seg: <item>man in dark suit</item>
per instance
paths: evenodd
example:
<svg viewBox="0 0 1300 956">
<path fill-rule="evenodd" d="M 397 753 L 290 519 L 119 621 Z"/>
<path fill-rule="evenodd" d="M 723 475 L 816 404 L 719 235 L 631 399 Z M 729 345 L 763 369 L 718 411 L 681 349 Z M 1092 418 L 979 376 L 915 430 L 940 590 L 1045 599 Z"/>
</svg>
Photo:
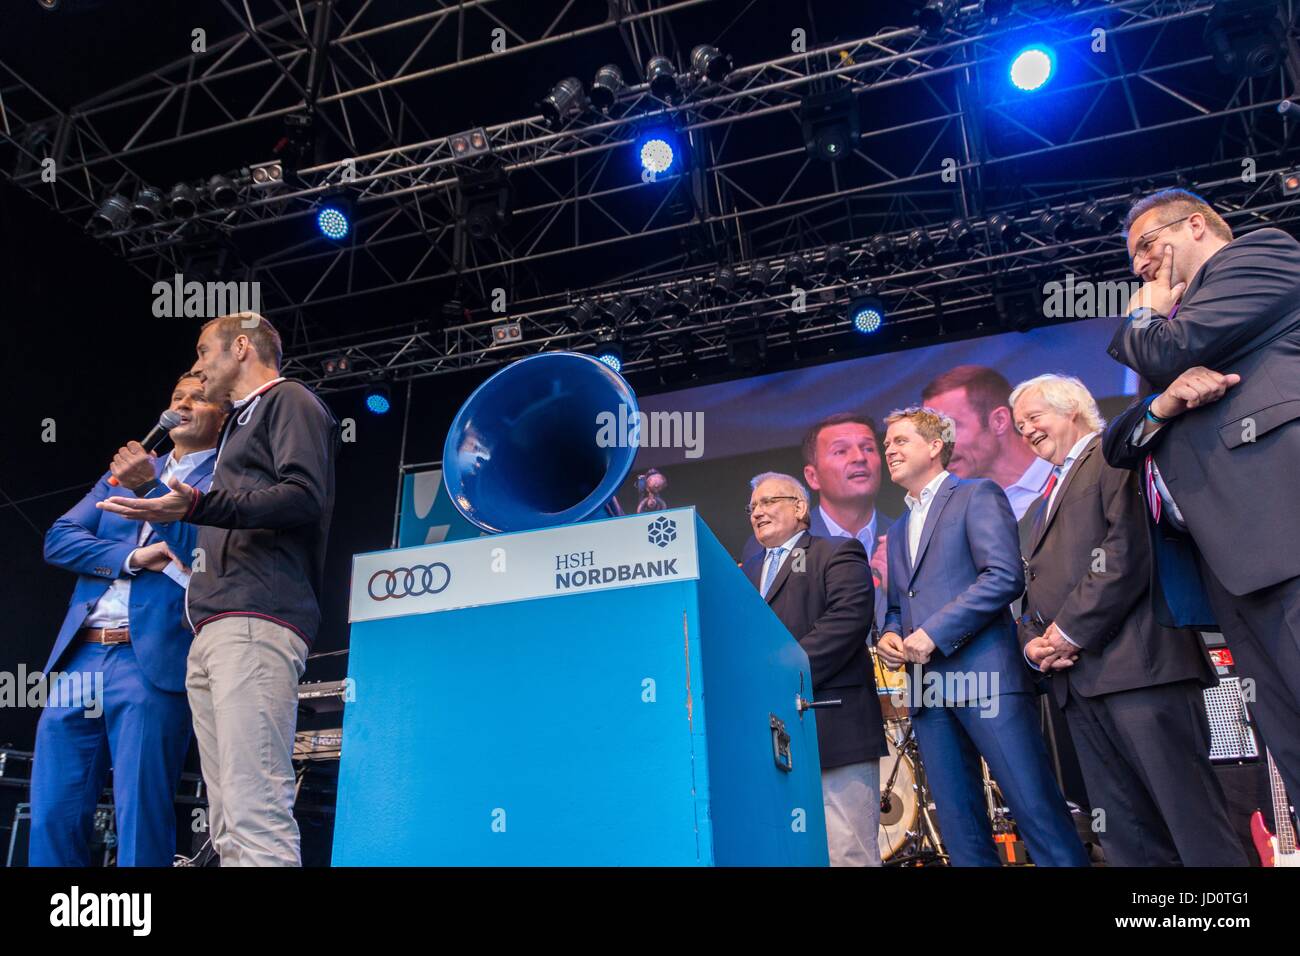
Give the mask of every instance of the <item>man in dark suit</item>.
<svg viewBox="0 0 1300 956">
<path fill-rule="evenodd" d="M 889 415 L 884 451 L 892 481 L 907 489 L 908 512 L 888 531 L 889 598 L 885 629 L 876 648 L 888 666 L 917 665 L 910 676 L 913 725 L 937 808 L 943 841 L 953 866 L 999 866 L 982 789 L 981 755 L 1007 800 L 1031 856 L 1037 865 L 1086 866 L 1088 861 L 1052 772 L 1040 732 L 1031 678 L 1020 651 L 1009 606 L 1023 591 L 1024 581 L 1014 513 L 999 484 L 989 479 L 959 480 L 947 472 L 956 430 L 948 417 L 919 406 Z"/>
<path fill-rule="evenodd" d="M 814 423 L 805 433 L 801 443 L 804 480 L 817 496 L 817 500 L 810 503 L 809 532 L 816 537 L 853 537 L 861 542 L 871 560 L 876 598 L 876 624 L 883 623 L 886 586 L 887 563 L 884 558 L 882 542 L 886 531 L 893 518 L 880 513 L 876 506 L 883 474 L 876 424 L 870 416 L 853 412 L 836 412 Z M 765 551 L 756 538 L 750 537 L 742 551 L 742 563 Z"/>
<path fill-rule="evenodd" d="M 154 457 L 134 441 L 118 451 L 110 469 L 80 501 L 54 523 L 45 538 L 45 561 L 78 575 L 69 608 L 45 668 L 47 679 L 56 672 L 88 679 L 103 693 L 97 701 L 73 700 L 58 694 L 43 710 L 38 724 L 31 785 L 32 825 L 29 855 L 32 866 L 89 866 L 89 842 L 98 798 L 111 765 L 116 816 L 119 866 L 170 866 L 176 851 L 174 798 L 191 734 L 191 718 L 185 695 L 186 656 L 193 636 L 185 619 L 184 597 L 198 529 L 181 521 L 143 525 L 97 509 L 96 504 L 113 494 L 156 494 L 161 479 L 177 478 L 205 491 L 212 481 L 216 440 L 225 416 L 219 407 L 206 401 L 202 384 L 192 373 L 177 381 L 169 407 L 182 417 L 170 434 L 175 447 L 165 458 Z M 110 475 L 120 482 L 116 489 L 109 485 Z"/>
<path fill-rule="evenodd" d="M 1109 354 L 1142 376 L 1154 389 L 1112 422 L 1103 439 L 1104 455 L 1113 466 L 1140 471 L 1154 516 L 1187 531 L 1195 547 L 1196 562 L 1211 605 L 1242 676 L 1253 683 L 1257 724 L 1291 793 L 1300 793 L 1300 513 L 1292 493 L 1300 468 L 1300 243 L 1282 231 L 1264 228 L 1235 240 L 1226 222 L 1202 199 L 1183 190 L 1165 190 L 1136 202 L 1127 218 L 1128 244 L 1134 271 L 1146 281 L 1129 303 L 1128 314 L 1109 347 Z M 1172 562 L 1160 572 L 1169 579 L 1164 599 L 1188 589 Z"/>
<path fill-rule="evenodd" d="M 1018 385 L 1011 397 L 1015 425 L 1037 455 L 1054 466 L 1046 496 L 1036 511 L 1026 561 L 1028 590 L 1019 633 L 1028 663 L 1046 675 L 1052 694 L 1063 711 L 1082 766 L 1094 820 L 1109 864 L 1124 866 L 1246 866 L 1249 862 L 1229 823 L 1224 792 L 1209 761 L 1210 736 L 1202 689 L 1218 682 L 1204 645 L 1195 631 L 1161 628 L 1150 601 L 1150 541 L 1136 474 L 1106 464 L 1098 438 L 1104 423 L 1092 395 L 1079 380 L 1057 375 L 1042 375 Z"/>
<path fill-rule="evenodd" d="M 879 866 L 880 758 L 887 753 L 881 711 L 866 648 L 874 607 L 871 571 L 865 550 L 857 538 L 826 539 L 808 534 L 809 493 L 795 477 L 768 472 L 753 479 L 749 510 L 751 525 L 764 550 L 743 564 L 743 570 L 780 620 L 800 644 L 809 658 L 814 699 L 840 699 L 841 705 L 817 710 L 816 719 L 830 862 L 832 866 Z"/>
</svg>

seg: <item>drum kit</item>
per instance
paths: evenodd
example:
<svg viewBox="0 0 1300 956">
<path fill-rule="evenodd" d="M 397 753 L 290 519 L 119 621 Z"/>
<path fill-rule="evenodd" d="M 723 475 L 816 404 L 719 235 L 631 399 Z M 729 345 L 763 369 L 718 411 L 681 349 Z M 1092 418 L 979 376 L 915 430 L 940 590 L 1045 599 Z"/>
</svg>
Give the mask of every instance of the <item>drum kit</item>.
<svg viewBox="0 0 1300 956">
<path fill-rule="evenodd" d="M 929 789 L 907 702 L 907 678 L 903 669 L 891 670 L 878 656 L 874 648 L 869 648 L 884 720 L 888 755 L 880 759 L 880 785 L 881 803 L 879 846 L 882 862 L 888 866 L 919 866 L 949 863 L 943 846 L 936 810 Z M 995 835 L 1013 833 L 1014 826 L 1004 798 L 985 762 L 981 760 L 985 799 Z"/>
</svg>

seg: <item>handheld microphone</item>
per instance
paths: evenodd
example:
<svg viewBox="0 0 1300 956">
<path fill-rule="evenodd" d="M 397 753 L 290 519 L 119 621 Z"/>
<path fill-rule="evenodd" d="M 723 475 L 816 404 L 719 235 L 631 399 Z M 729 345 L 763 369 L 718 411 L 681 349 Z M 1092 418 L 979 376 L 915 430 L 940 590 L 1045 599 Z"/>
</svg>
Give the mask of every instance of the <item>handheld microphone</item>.
<svg viewBox="0 0 1300 956">
<path fill-rule="evenodd" d="M 145 451 L 153 451 L 166 439 L 172 429 L 182 421 L 179 413 L 171 409 L 166 409 L 161 414 L 157 423 L 140 443 Z M 119 482 L 115 476 L 110 476 L 109 485 L 118 486 Z"/>
</svg>

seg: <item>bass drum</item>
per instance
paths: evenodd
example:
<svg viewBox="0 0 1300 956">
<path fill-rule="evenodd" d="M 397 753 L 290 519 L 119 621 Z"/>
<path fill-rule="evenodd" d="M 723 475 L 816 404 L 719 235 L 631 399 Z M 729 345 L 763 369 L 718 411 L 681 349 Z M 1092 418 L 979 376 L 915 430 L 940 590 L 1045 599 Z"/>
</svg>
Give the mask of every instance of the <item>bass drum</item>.
<svg viewBox="0 0 1300 956">
<path fill-rule="evenodd" d="M 916 835 L 919 821 L 919 803 L 916 785 L 916 770 L 910 758 L 901 752 L 893 734 L 886 732 L 889 754 L 879 761 L 881 796 L 888 796 L 888 809 L 881 810 L 879 836 L 879 848 L 882 862 L 887 862 L 910 844 Z"/>
</svg>

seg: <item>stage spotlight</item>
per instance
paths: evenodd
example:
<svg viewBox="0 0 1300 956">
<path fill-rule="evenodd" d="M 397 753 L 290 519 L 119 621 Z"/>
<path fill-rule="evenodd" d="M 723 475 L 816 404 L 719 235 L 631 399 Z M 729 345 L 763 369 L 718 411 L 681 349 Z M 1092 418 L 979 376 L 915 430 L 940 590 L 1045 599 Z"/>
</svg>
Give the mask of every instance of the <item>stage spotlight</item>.
<svg viewBox="0 0 1300 956">
<path fill-rule="evenodd" d="M 598 70 L 592 84 L 590 92 L 590 100 L 593 106 L 602 112 L 608 112 L 625 86 L 624 79 L 620 68 L 614 64 L 607 64 Z"/>
<path fill-rule="evenodd" d="M 808 260 L 802 255 L 796 254 L 789 257 L 784 263 L 783 276 L 783 284 L 792 287 L 803 287 L 806 283 L 809 273 L 809 267 Z"/>
<path fill-rule="evenodd" d="M 613 334 L 603 336 L 599 339 L 596 355 L 597 359 L 608 366 L 616 372 L 621 373 L 623 365 L 624 356 L 623 345 Z"/>
<path fill-rule="evenodd" d="M 346 202 L 338 198 L 324 201 L 318 208 L 316 218 L 317 227 L 323 236 L 333 241 L 341 241 L 347 237 L 351 228 L 351 219 L 350 210 Z"/>
<path fill-rule="evenodd" d="M 1018 89 L 1025 92 L 1036 91 L 1045 85 L 1053 74 L 1055 65 L 1055 56 L 1051 48 L 1043 45 L 1033 45 L 1023 49 L 1013 58 L 1009 71 L 1010 82 Z"/>
<path fill-rule="evenodd" d="M 186 219 L 196 215 L 198 208 L 198 199 L 195 189 L 187 183 L 176 183 L 169 192 L 167 201 L 172 217 Z"/>
<path fill-rule="evenodd" d="M 1292 197 L 1300 194 L 1300 172 L 1292 170 L 1280 174 L 1280 188 L 1283 196 Z"/>
<path fill-rule="evenodd" d="M 373 414 L 380 415 L 388 413 L 392 408 L 391 392 L 387 384 L 380 382 L 371 385 L 366 388 L 364 396 L 365 407 Z"/>
<path fill-rule="evenodd" d="M 914 262 L 919 265 L 925 263 L 933 256 L 935 248 L 934 242 L 925 230 L 917 228 L 910 231 L 907 238 L 908 249 Z"/>
<path fill-rule="evenodd" d="M 730 55 L 720 52 L 717 47 L 707 44 L 701 44 L 693 47 L 690 58 L 691 69 L 698 76 L 716 83 L 721 81 L 733 70 L 733 62 Z"/>
<path fill-rule="evenodd" d="M 1080 219 L 1083 225 L 1096 232 L 1103 235 L 1108 235 L 1114 232 L 1119 226 L 1121 220 L 1120 211 L 1115 205 L 1096 201 L 1092 201 L 1086 205 L 1080 214 Z"/>
<path fill-rule="evenodd" d="M 1002 213 L 996 213 L 988 219 L 988 228 L 992 239 L 1005 247 L 1010 248 L 1020 244 L 1023 237 L 1020 227 L 1013 217 Z"/>
<path fill-rule="evenodd" d="M 645 133 L 636 140 L 636 151 L 643 173 L 656 177 L 667 173 L 672 170 L 678 159 L 672 136 L 662 131 L 657 130 Z"/>
<path fill-rule="evenodd" d="M 345 374 L 351 370 L 351 365 L 350 358 L 346 355 L 335 355 L 327 357 L 321 361 L 322 372 L 328 377 Z"/>
<path fill-rule="evenodd" d="M 772 284 L 772 270 L 768 264 L 760 262 L 754 265 L 747 276 L 744 284 L 746 291 L 753 295 L 758 296 L 764 294 Z"/>
<path fill-rule="evenodd" d="M 633 305 L 630 297 L 624 295 L 607 303 L 604 312 L 606 319 L 605 324 L 617 327 L 627 320 L 633 310 Z"/>
<path fill-rule="evenodd" d="M 1076 232 L 1072 217 L 1067 213 L 1059 213 L 1048 208 L 1038 218 L 1038 228 L 1043 237 L 1051 243 L 1061 243 L 1071 241 L 1075 236 Z"/>
<path fill-rule="evenodd" d="M 249 168 L 249 182 L 254 190 L 262 191 L 272 189 L 282 184 L 283 180 L 283 164 L 278 160 L 254 165 Z"/>
<path fill-rule="evenodd" d="M 892 265 L 896 257 L 896 250 L 893 242 L 885 236 L 877 235 L 870 240 L 867 246 L 867 252 L 874 264 L 880 267 L 885 267 Z"/>
<path fill-rule="evenodd" d="M 482 170 L 466 170 L 459 175 L 458 215 L 469 235 L 476 240 L 484 240 L 496 235 L 509 224 L 512 218 L 512 188 L 506 173 L 498 164 Z"/>
<path fill-rule="evenodd" d="M 728 266 L 720 266 L 714 276 L 709 291 L 709 297 L 716 302 L 723 302 L 732 298 L 736 282 L 735 270 Z"/>
<path fill-rule="evenodd" d="M 977 237 L 966 220 L 958 218 L 951 221 L 948 226 L 947 233 L 949 238 L 963 255 L 968 255 L 972 251 L 976 244 Z"/>
<path fill-rule="evenodd" d="M 572 309 L 568 316 L 567 323 L 573 331 L 582 331 L 594 325 L 599 314 L 597 306 L 589 299 L 583 299 Z"/>
<path fill-rule="evenodd" d="M 861 128 L 857 100 L 848 88 L 804 96 L 800 106 L 800 122 L 806 151 L 809 155 L 827 162 L 836 162 L 851 151 L 860 140 Z"/>
<path fill-rule="evenodd" d="M 491 154 L 491 144 L 486 130 L 480 126 L 448 137 L 449 147 L 454 160 L 470 164 L 476 164 L 485 156 Z"/>
<path fill-rule="evenodd" d="M 135 199 L 131 206 L 130 215 L 132 222 L 136 225 L 149 225 L 162 217 L 163 203 L 163 198 L 159 190 L 149 185 L 141 185 L 137 191 Z"/>
<path fill-rule="evenodd" d="M 106 198 L 89 221 L 87 228 L 93 236 L 100 238 L 122 230 L 126 228 L 130 219 L 130 203 L 124 196 L 115 193 Z"/>
<path fill-rule="evenodd" d="M 932 37 L 936 37 L 942 34 L 949 20 L 959 7 L 959 0 L 928 0 L 917 14 L 920 27 L 925 34 Z"/>
<path fill-rule="evenodd" d="M 667 311 L 668 297 L 666 292 L 661 289 L 653 289 L 641 299 L 640 308 L 644 315 L 654 318 L 658 317 Z"/>
<path fill-rule="evenodd" d="M 1203 38 L 1219 71 L 1224 74 L 1245 78 L 1264 76 L 1279 68 L 1283 57 L 1284 27 L 1277 17 L 1278 4 L 1273 0 L 1217 0 L 1209 15 Z"/>
<path fill-rule="evenodd" d="M 680 317 L 686 317 L 692 314 L 701 306 L 701 295 L 697 287 L 692 283 L 680 290 L 675 300 L 669 302 L 668 307 L 670 314 Z"/>
<path fill-rule="evenodd" d="M 515 344 L 522 341 L 522 327 L 520 321 L 514 320 L 491 325 L 490 330 L 493 347 Z"/>
<path fill-rule="evenodd" d="M 582 82 L 575 77 L 568 77 L 558 82 L 537 105 L 546 124 L 552 128 L 557 127 L 573 115 L 580 113 L 584 105 Z"/>
<path fill-rule="evenodd" d="M 836 243 L 828 247 L 823 262 L 823 266 L 826 276 L 831 279 L 839 279 L 844 277 L 848 270 L 848 258 L 846 249 L 843 245 Z"/>
<path fill-rule="evenodd" d="M 863 334 L 870 334 L 878 331 L 885 321 L 886 313 L 883 301 L 877 296 L 873 294 L 863 294 L 856 297 L 850 301 L 848 309 L 849 322 L 854 330 Z"/>
<path fill-rule="evenodd" d="M 648 85 L 652 94 L 662 99 L 671 99 L 678 93 L 678 83 L 675 66 L 665 55 L 655 55 L 646 63 L 645 72 Z"/>
<path fill-rule="evenodd" d="M 207 182 L 207 194 L 214 207 L 223 208 L 233 206 L 238 200 L 238 191 L 230 178 L 221 174 L 215 174 Z"/>
</svg>

